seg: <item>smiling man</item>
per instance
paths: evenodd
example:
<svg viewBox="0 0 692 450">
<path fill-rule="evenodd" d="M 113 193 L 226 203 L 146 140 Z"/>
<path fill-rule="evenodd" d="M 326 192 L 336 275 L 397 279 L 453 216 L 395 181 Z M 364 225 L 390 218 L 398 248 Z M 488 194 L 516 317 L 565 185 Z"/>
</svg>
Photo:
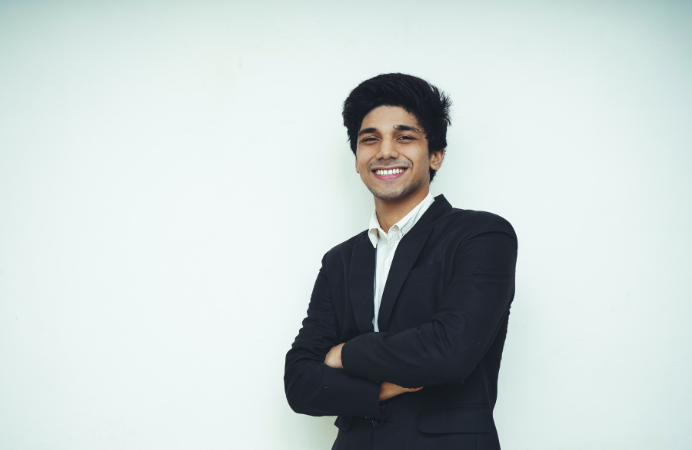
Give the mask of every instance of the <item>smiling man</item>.
<svg viewBox="0 0 692 450">
<path fill-rule="evenodd" d="M 491 213 L 453 208 L 442 195 L 432 198 L 428 187 L 444 160 L 450 101 L 446 95 L 422 79 L 404 74 L 385 74 L 367 80 L 354 89 L 344 103 L 343 117 L 355 159 L 356 170 L 374 198 L 375 207 L 368 229 L 331 249 L 323 258 L 302 328 L 287 355 L 284 380 L 288 403 L 295 412 L 317 416 L 336 414 L 339 431 L 333 449 L 373 450 L 430 449 L 500 449 L 493 417 L 501 356 L 506 335 L 510 306 L 513 298 L 517 240 L 510 223 Z"/>
</svg>

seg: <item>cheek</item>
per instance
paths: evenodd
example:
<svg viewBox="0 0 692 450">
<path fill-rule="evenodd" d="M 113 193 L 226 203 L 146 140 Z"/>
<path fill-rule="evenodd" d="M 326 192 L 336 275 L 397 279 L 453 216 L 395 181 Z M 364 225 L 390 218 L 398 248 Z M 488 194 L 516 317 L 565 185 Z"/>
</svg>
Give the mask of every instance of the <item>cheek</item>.
<svg viewBox="0 0 692 450">
<path fill-rule="evenodd" d="M 416 172 L 422 173 L 428 171 L 429 163 L 428 159 L 420 158 L 414 162 L 414 165 Z"/>
<path fill-rule="evenodd" d="M 357 162 L 356 165 L 356 171 L 359 173 L 363 173 L 365 171 L 365 167 L 364 166 L 361 162 Z"/>
</svg>

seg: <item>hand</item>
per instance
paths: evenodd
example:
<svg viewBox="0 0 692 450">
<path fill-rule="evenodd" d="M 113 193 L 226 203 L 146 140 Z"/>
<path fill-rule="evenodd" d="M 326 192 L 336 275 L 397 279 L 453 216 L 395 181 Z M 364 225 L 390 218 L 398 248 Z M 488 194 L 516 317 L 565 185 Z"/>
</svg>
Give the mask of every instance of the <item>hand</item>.
<svg viewBox="0 0 692 450">
<path fill-rule="evenodd" d="M 345 343 L 342 343 L 338 345 L 333 347 L 328 353 L 325 358 L 324 364 L 330 367 L 338 369 L 343 369 L 342 361 L 341 356 L 341 350 Z"/>
<path fill-rule="evenodd" d="M 409 392 L 416 392 L 422 389 L 424 387 L 414 388 L 406 388 L 387 382 L 382 382 L 380 385 L 380 390 L 379 401 L 383 401 L 394 397 L 401 394 Z"/>
</svg>

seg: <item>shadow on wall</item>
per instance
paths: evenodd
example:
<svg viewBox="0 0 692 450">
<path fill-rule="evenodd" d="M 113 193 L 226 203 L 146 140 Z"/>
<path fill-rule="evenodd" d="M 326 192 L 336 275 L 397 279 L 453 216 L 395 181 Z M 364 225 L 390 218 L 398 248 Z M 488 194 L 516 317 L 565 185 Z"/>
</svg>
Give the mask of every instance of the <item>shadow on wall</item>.
<svg viewBox="0 0 692 450">
<path fill-rule="evenodd" d="M 296 414 L 295 415 L 286 404 L 286 408 L 277 418 L 278 422 L 275 430 L 280 431 L 273 434 L 272 439 L 272 448 L 284 450 L 325 449 L 331 448 L 336 438 L 338 429 L 334 425 L 335 417 L 331 416 L 323 417 L 313 417 Z"/>
</svg>

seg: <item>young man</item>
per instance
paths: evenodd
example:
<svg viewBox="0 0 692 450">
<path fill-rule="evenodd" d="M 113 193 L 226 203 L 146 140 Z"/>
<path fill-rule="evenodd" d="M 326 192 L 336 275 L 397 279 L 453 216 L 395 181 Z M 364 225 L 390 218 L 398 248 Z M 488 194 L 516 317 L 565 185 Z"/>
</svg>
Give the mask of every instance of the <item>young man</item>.
<svg viewBox="0 0 692 450">
<path fill-rule="evenodd" d="M 374 197 L 375 207 L 369 228 L 325 253 L 302 327 L 286 357 L 285 388 L 289 404 L 295 412 L 316 416 L 337 415 L 336 425 L 339 429 L 333 450 L 470 449 L 487 450 L 500 448 L 492 413 L 497 395 L 497 380 L 513 295 L 517 240 L 510 223 L 491 213 L 452 208 L 443 195 L 432 198 L 428 185 L 444 161 L 450 100 L 442 92 L 422 79 L 402 74 L 385 74 L 367 80 L 354 89 L 344 103 L 343 117 L 355 159 L 356 170 Z"/>
</svg>

